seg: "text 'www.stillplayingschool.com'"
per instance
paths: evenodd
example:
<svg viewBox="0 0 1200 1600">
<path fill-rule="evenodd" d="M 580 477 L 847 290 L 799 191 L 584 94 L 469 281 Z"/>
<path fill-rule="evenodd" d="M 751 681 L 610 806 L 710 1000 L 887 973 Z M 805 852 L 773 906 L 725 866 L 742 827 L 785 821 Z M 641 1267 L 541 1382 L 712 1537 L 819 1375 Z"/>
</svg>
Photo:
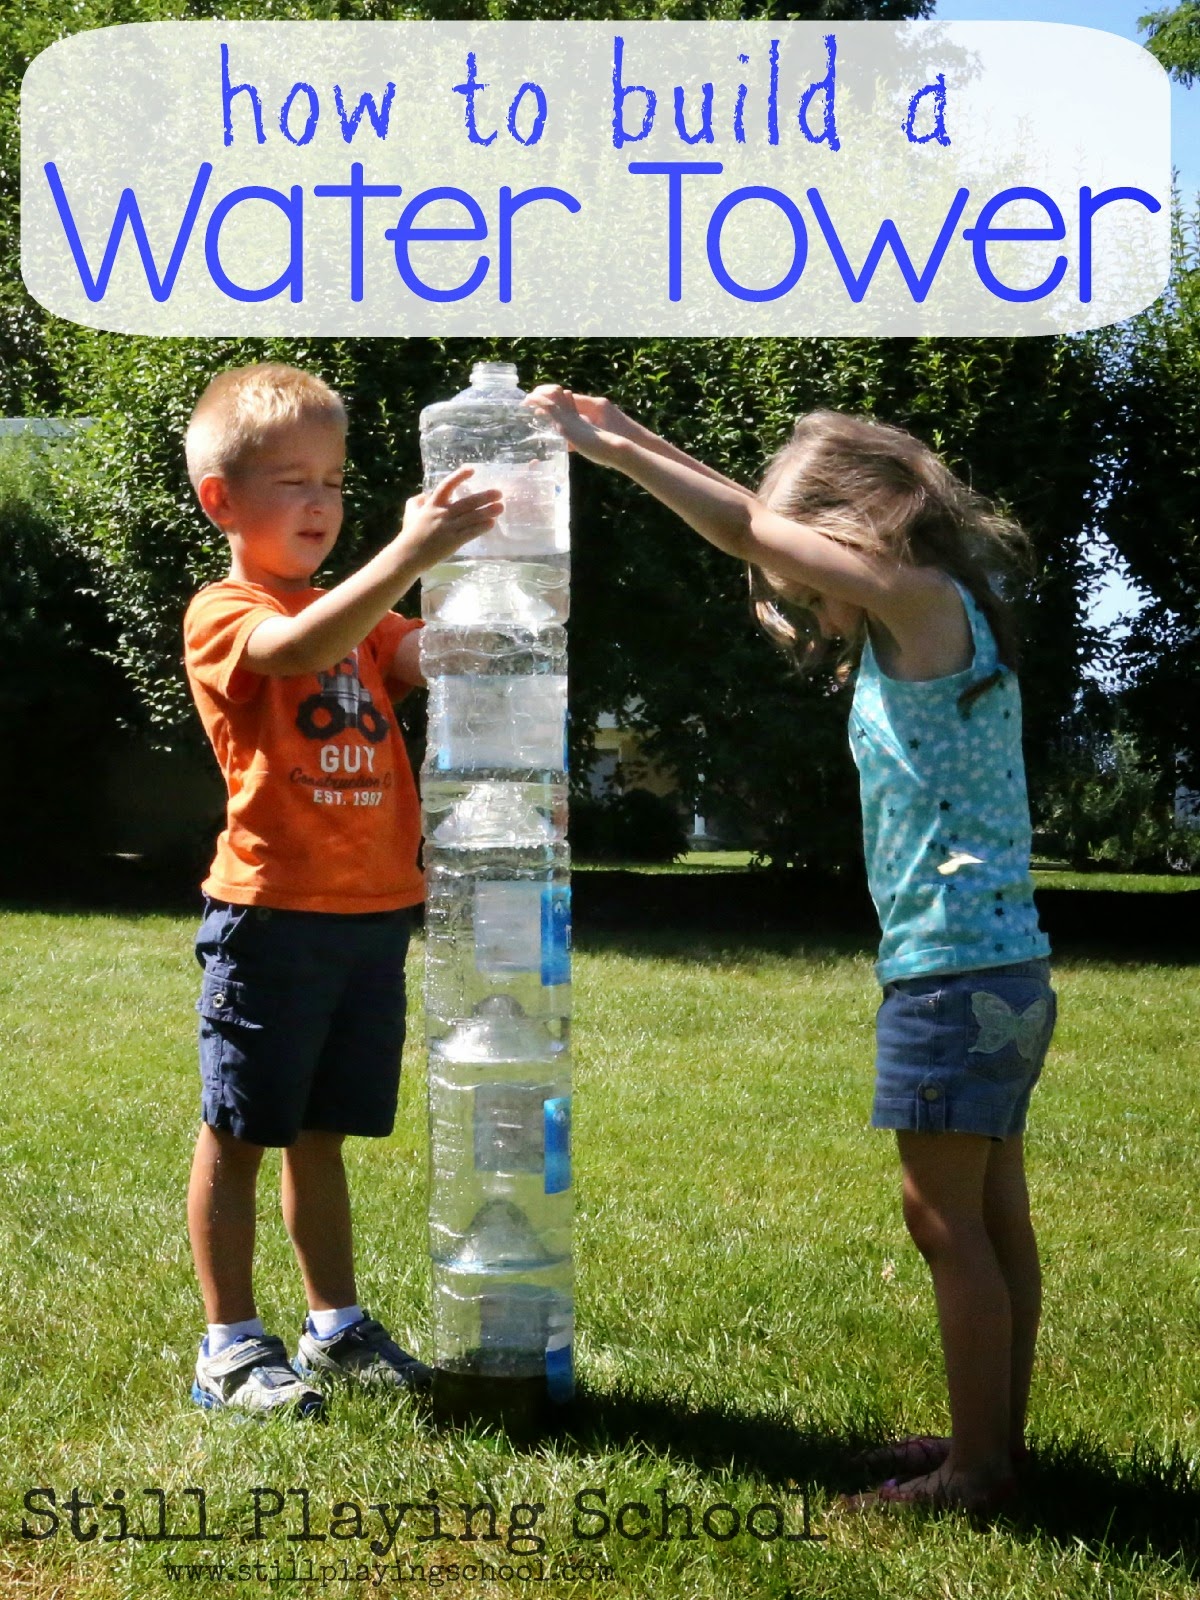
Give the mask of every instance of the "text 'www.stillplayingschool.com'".
<svg viewBox="0 0 1200 1600">
<path fill-rule="evenodd" d="M 71 36 L 47 49 L 28 68 L 22 90 L 22 269 L 29 291 L 53 313 L 87 325 L 148 334 L 532 335 L 1029 334 L 1064 332 L 1121 320 L 1157 298 L 1168 278 L 1170 247 L 1169 108 L 1166 75 L 1145 49 L 1106 33 L 1054 24 L 424 23 L 330 24 L 194 22 L 124 26 Z"/>
</svg>

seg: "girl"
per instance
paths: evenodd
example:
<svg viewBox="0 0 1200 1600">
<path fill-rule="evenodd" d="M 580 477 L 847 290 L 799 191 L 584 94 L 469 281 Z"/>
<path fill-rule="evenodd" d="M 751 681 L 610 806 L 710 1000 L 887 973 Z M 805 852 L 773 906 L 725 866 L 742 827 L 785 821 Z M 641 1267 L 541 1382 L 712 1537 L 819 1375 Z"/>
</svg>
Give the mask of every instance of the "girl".
<svg viewBox="0 0 1200 1600">
<path fill-rule="evenodd" d="M 849 732 L 860 778 L 867 874 L 882 928 L 874 1126 L 897 1130 L 906 1227 L 932 1271 L 949 1393 L 951 1437 L 903 1439 L 873 1457 L 897 1474 L 857 1504 L 899 1502 L 991 1510 L 1013 1491 L 1013 1465 L 1024 1455 L 1024 1425 L 1040 1305 L 1040 1272 L 1024 1174 L 1022 1137 L 1029 1099 L 1054 1025 L 1055 1001 L 1029 879 L 1030 836 L 1012 626 L 990 575 L 1026 548 L 1021 531 L 995 513 L 911 434 L 864 419 L 820 411 L 802 419 L 754 495 L 642 428 L 607 401 L 544 385 L 527 402 L 557 423 L 574 450 L 637 481 L 716 547 L 750 564 L 753 609 L 768 632 L 810 666 L 834 639 L 843 642 L 843 673 L 858 662 Z"/>
</svg>

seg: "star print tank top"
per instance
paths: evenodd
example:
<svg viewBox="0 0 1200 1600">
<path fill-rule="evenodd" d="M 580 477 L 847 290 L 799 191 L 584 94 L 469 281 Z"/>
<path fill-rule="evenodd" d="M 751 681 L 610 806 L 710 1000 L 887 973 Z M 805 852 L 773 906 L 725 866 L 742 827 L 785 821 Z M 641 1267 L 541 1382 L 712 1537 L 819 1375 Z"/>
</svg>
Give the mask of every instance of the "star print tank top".
<svg viewBox="0 0 1200 1600">
<path fill-rule="evenodd" d="M 883 931 L 876 970 L 881 983 L 933 973 L 981 969 L 1041 958 L 1049 954 L 1049 943 L 1038 922 L 1029 872 L 1030 824 L 1021 743 L 1021 706 L 1016 676 L 1001 665 L 988 621 L 968 591 L 956 584 L 965 607 L 974 643 L 974 660 L 963 672 L 916 682 L 893 679 L 881 671 L 868 638 L 859 668 L 850 719 L 850 745 L 859 772 L 868 883 Z M 964 690 L 998 672 L 997 681 L 964 709 L 957 704 Z"/>
</svg>

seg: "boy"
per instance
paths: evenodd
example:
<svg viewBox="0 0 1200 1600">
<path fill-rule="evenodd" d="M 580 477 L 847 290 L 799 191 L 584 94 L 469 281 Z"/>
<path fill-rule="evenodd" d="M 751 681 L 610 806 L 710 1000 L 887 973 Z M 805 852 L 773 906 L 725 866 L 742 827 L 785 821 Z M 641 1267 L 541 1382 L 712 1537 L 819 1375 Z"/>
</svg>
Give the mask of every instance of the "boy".
<svg viewBox="0 0 1200 1600">
<path fill-rule="evenodd" d="M 404 1029 L 404 967 L 410 907 L 420 901 L 419 814 L 413 779 L 389 703 L 420 682 L 417 624 L 390 609 L 422 572 L 494 523 L 501 506 L 495 490 L 453 499 L 469 468 L 407 503 L 400 533 L 364 567 L 326 592 L 309 583 L 340 535 L 346 419 L 341 400 L 322 380 L 281 364 L 263 364 L 221 373 L 204 392 L 186 430 L 187 469 L 205 514 L 230 540 L 230 575 L 196 594 L 185 617 L 185 660 L 190 687 L 228 788 L 227 824 L 205 883 L 206 912 L 195 946 L 204 974 L 199 1004 L 202 1114 L 188 1194 L 189 1235 L 209 1326 L 198 1356 L 193 1398 L 204 1407 L 319 1416 L 324 1398 L 308 1379 L 336 1375 L 414 1390 L 428 1386 L 430 1372 L 358 1306 L 342 1141 L 347 1134 L 381 1137 L 392 1131 Z M 252 1288 L 256 1180 L 264 1147 L 282 1146 L 282 1210 L 304 1281 L 309 1311 L 294 1365 L 257 1317 Z"/>
</svg>

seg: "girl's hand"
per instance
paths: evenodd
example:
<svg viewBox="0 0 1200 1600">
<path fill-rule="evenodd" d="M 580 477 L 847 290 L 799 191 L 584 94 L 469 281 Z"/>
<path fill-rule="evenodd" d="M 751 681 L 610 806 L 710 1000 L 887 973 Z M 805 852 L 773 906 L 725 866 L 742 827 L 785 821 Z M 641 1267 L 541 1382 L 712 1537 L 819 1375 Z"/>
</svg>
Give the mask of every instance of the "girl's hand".
<svg viewBox="0 0 1200 1600">
<path fill-rule="evenodd" d="M 631 438 L 645 431 L 637 423 L 606 397 L 585 396 L 565 389 L 564 394 L 569 395 L 578 413 L 599 430 Z"/>
<path fill-rule="evenodd" d="M 538 386 L 526 397 L 525 404 L 555 424 L 568 442 L 569 447 L 591 460 L 603 463 L 608 459 L 609 449 L 605 436 L 633 438 L 638 426 L 617 407 L 605 398 L 579 395 L 558 385 L 547 384 Z"/>
<path fill-rule="evenodd" d="M 455 495 L 474 470 L 469 466 L 463 466 L 447 476 L 434 490 L 414 496 L 406 502 L 403 522 L 395 542 L 402 546 L 406 555 L 424 570 L 472 539 L 490 531 L 503 511 L 503 501 L 500 489 L 492 488 L 473 494 Z"/>
<path fill-rule="evenodd" d="M 640 453 L 675 463 L 734 492 L 744 499 L 753 497 L 748 490 L 669 443 L 629 416 L 606 398 L 581 395 L 556 385 L 542 385 L 532 390 L 524 403 L 554 422 L 566 438 L 570 447 L 592 460 L 618 468 L 639 482 L 643 481 L 631 456 Z"/>
</svg>

